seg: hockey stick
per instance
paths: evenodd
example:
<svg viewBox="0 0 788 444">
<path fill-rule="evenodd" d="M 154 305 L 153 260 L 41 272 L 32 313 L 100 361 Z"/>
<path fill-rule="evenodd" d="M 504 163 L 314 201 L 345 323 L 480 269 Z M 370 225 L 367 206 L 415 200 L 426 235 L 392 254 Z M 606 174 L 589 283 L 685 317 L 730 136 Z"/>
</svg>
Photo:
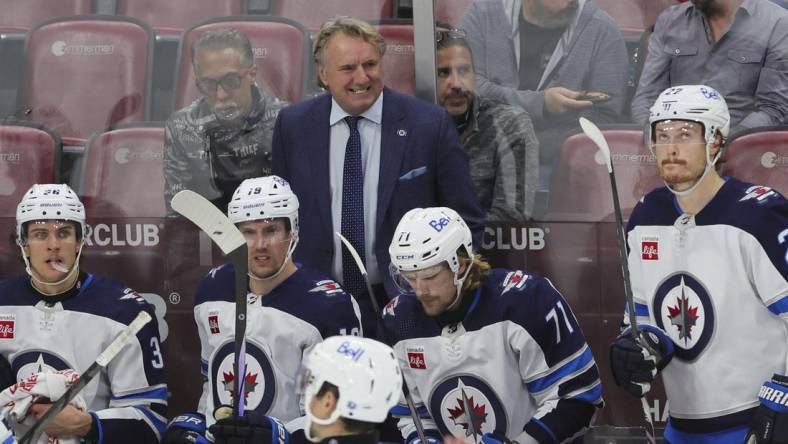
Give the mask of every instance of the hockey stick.
<svg viewBox="0 0 788 444">
<path fill-rule="evenodd" d="M 579 122 L 582 129 L 586 136 L 593 141 L 603 155 L 609 175 L 611 187 L 616 222 L 617 236 L 620 264 L 622 271 L 624 287 L 630 325 L 630 332 L 633 339 L 652 354 L 656 356 L 655 352 L 646 341 L 641 339 L 641 333 L 638 327 L 628 264 L 626 246 L 626 236 L 617 188 L 615 175 L 612 162 L 612 158 L 609 146 L 601 130 L 593 122 L 581 116 Z M 655 435 L 654 426 L 650 414 L 650 409 L 645 396 L 640 397 L 644 415 L 648 425 L 646 432 L 646 438 L 649 443 L 655 443 Z"/>
<path fill-rule="evenodd" d="M 182 190 L 172 198 L 171 205 L 173 209 L 191 221 L 209 236 L 212 240 L 232 262 L 235 274 L 235 346 L 233 404 L 233 409 L 237 416 L 243 416 L 245 407 L 245 339 L 246 327 L 248 272 L 248 250 L 246 240 L 235 225 L 223 213 L 204 197 L 190 190 Z"/>
<path fill-rule="evenodd" d="M 382 311 L 381 311 L 371 284 L 364 264 L 354 247 L 341 233 L 335 232 L 352 256 L 365 282 L 366 286 L 373 309 L 377 315 L 375 317 L 378 328 L 383 332 L 386 343 L 393 345 L 393 338 L 385 326 L 382 319 Z M 421 444 L 427 444 L 426 435 L 425 436 L 423 425 L 419 416 L 403 373 L 402 390 Z"/>
<path fill-rule="evenodd" d="M 115 338 L 99 355 L 86 371 L 80 375 L 76 382 L 70 386 L 60 398 L 53 403 L 50 407 L 28 431 L 22 437 L 18 443 L 23 444 L 37 443 L 45 428 L 49 423 L 89 382 L 117 356 L 120 352 L 152 318 L 147 312 L 141 311 L 131 323 L 123 330 Z"/>
</svg>

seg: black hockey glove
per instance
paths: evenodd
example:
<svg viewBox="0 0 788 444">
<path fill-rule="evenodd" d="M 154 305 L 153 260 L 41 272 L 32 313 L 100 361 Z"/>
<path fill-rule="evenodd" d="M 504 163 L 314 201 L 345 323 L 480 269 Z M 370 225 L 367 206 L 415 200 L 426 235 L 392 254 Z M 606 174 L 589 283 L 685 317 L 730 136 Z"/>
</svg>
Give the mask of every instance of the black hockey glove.
<svg viewBox="0 0 788 444">
<path fill-rule="evenodd" d="M 764 382 L 759 392 L 760 403 L 750 421 L 750 429 L 744 441 L 748 444 L 777 444 L 788 443 L 788 407 L 785 403 L 788 399 L 788 377 L 781 375 L 774 374 L 771 380 Z"/>
<path fill-rule="evenodd" d="M 4 356 L 0 355 L 0 391 L 17 383 L 17 379 L 9 362 Z"/>
<path fill-rule="evenodd" d="M 656 378 L 657 373 L 667 366 L 674 354 L 674 345 L 672 341 L 661 329 L 648 325 L 640 325 L 641 333 L 641 341 L 645 341 L 657 355 L 653 355 L 637 341 L 633 339 L 628 328 L 610 345 L 610 363 L 615 382 L 629 393 L 636 397 L 642 397 L 650 390 L 652 381 Z"/>
<path fill-rule="evenodd" d="M 168 425 L 166 430 L 162 438 L 161 444 L 211 444 L 205 437 L 205 420 L 204 416 L 198 413 L 185 413 L 175 417 Z"/>
<path fill-rule="evenodd" d="M 261 415 L 252 411 L 246 411 L 243 417 L 233 416 L 219 420 L 209 428 L 216 444 L 289 444 L 289 435 L 282 422 L 275 418 Z"/>
</svg>

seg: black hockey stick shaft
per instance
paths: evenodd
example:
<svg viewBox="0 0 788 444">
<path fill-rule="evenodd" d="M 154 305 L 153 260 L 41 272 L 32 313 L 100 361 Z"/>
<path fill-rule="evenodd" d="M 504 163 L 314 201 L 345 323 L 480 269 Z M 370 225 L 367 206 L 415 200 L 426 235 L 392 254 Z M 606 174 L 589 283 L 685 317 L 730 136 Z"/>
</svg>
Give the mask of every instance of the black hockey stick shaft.
<svg viewBox="0 0 788 444">
<path fill-rule="evenodd" d="M 368 276 L 366 268 L 358 253 L 350 242 L 338 232 L 334 232 L 351 254 L 364 280 L 373 309 L 376 314 L 375 318 L 378 329 L 383 333 L 385 342 L 393 346 L 394 339 L 390 331 L 385 327 L 382 317 L 382 312 L 379 305 L 374 291 Z M 402 379 L 402 391 L 408 407 L 421 444 L 427 444 L 424 428 L 413 400 L 403 372 Z"/>
<path fill-rule="evenodd" d="M 236 226 L 231 222 L 229 218 L 204 197 L 190 190 L 182 190 L 174 196 L 171 202 L 172 208 L 195 224 L 210 237 L 213 242 L 228 256 L 234 266 L 235 280 L 235 310 L 236 314 L 234 360 L 233 410 L 238 416 L 242 416 L 244 411 L 245 391 L 245 348 L 246 314 L 247 304 L 246 299 L 248 280 L 248 248 L 245 239 Z"/>
<path fill-rule="evenodd" d="M 120 352 L 152 318 L 147 312 L 141 311 L 133 321 L 123 330 L 115 338 L 101 353 L 85 372 L 80 375 L 76 382 L 69 387 L 60 398 L 58 398 L 30 429 L 20 439 L 19 444 L 25 444 L 36 443 L 46 427 L 57 414 L 65 408 L 88 383 L 117 356 Z"/>
</svg>

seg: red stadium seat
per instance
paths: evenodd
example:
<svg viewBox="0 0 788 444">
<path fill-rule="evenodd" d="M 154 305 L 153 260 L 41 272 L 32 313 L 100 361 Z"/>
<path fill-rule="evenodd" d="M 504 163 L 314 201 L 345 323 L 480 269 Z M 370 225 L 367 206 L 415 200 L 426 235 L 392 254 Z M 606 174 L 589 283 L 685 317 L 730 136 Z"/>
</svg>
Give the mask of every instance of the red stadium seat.
<svg viewBox="0 0 788 444">
<path fill-rule="evenodd" d="M 386 44 L 386 51 L 383 58 L 384 82 L 386 86 L 405 94 L 414 95 L 415 91 L 415 55 L 412 23 L 401 21 L 385 21 L 375 23 L 376 27 L 385 40 Z"/>
<path fill-rule="evenodd" d="M 271 14 L 296 20 L 304 24 L 312 32 L 317 31 L 324 21 L 340 15 L 347 15 L 366 20 L 385 19 L 393 17 L 393 0 L 321 0 L 317 1 L 311 0 L 271 0 Z"/>
<path fill-rule="evenodd" d="M 30 186 L 36 183 L 57 183 L 60 179 L 61 142 L 58 136 L 54 133 L 42 126 L 21 122 L 3 122 L 0 126 L 0 217 L 15 217 L 17 205 Z"/>
<path fill-rule="evenodd" d="M 788 126 L 769 127 L 757 128 L 734 134 L 728 142 L 726 161 L 723 167 L 723 174 L 731 176 L 741 180 L 775 188 L 784 195 L 788 195 Z"/>
<path fill-rule="evenodd" d="M 0 0 L 0 32 L 19 32 L 24 33 L 39 22 L 57 17 L 81 14 L 88 14 L 92 12 L 92 0 L 60 0 L 56 1 L 48 0 Z"/>
<path fill-rule="evenodd" d="M 159 124 L 147 124 L 142 126 L 137 125 L 117 128 L 93 134 L 86 143 L 82 164 L 74 181 L 77 192 L 85 199 L 88 215 L 95 218 L 114 217 L 165 217 L 166 213 L 163 193 L 164 187 L 163 168 L 164 128 Z"/>
<path fill-rule="evenodd" d="M 307 89 L 310 69 L 310 45 L 309 36 L 305 28 L 297 22 L 279 17 L 257 16 L 245 16 L 241 17 L 226 17 L 210 20 L 199 24 L 184 33 L 178 57 L 179 63 L 177 71 L 175 95 L 175 110 L 180 109 L 201 96 L 196 87 L 193 69 L 191 63 L 191 46 L 195 39 L 205 31 L 227 27 L 235 29 L 246 34 L 252 44 L 257 66 L 257 83 L 267 93 L 293 103 L 300 101 Z"/>
<path fill-rule="evenodd" d="M 438 21 L 450 24 L 457 28 L 460 27 L 461 19 L 465 10 L 472 0 L 435 0 L 434 9 L 435 7 L 435 19 Z"/>
<path fill-rule="evenodd" d="M 117 0 L 117 14 L 135 17 L 143 20 L 150 24 L 159 35 L 179 35 L 196 22 L 215 17 L 237 15 L 244 13 L 244 0 L 184 0 L 180 1 L 172 0 L 163 1 L 159 0 Z"/>
<path fill-rule="evenodd" d="M 44 22 L 31 31 L 26 42 L 23 83 L 20 93 L 17 108 L 30 120 L 43 123 L 59 133 L 63 137 L 84 138 L 97 129 L 124 122 L 144 121 L 149 115 L 150 78 L 153 34 L 149 26 L 136 19 L 113 16 L 89 16 L 77 16 Z"/>
<path fill-rule="evenodd" d="M 602 158 L 593 142 L 582 133 L 577 133 L 567 138 L 561 146 L 559 163 L 552 176 L 549 210 L 545 220 L 573 222 L 581 221 L 594 222 L 613 219 L 613 205 L 609 177 Z M 643 195 L 662 184 L 658 174 L 654 156 L 644 144 L 641 126 L 626 125 L 602 130 L 612 151 L 613 162 L 622 210 L 626 219 L 636 203 Z"/>
</svg>

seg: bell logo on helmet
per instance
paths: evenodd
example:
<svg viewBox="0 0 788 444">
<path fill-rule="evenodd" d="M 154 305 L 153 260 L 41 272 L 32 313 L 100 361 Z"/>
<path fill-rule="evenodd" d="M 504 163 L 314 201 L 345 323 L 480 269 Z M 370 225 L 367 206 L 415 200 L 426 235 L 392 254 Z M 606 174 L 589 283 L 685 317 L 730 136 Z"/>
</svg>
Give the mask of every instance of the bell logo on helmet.
<svg viewBox="0 0 788 444">
<path fill-rule="evenodd" d="M 345 341 L 337 348 L 337 353 L 350 357 L 354 361 L 358 361 L 364 353 L 364 349 L 360 347 L 356 349 L 353 349 L 349 341 Z"/>
<path fill-rule="evenodd" d="M 429 224 L 435 231 L 440 232 L 450 223 L 450 220 L 446 217 L 442 217 L 438 219 L 429 221 Z"/>
</svg>

